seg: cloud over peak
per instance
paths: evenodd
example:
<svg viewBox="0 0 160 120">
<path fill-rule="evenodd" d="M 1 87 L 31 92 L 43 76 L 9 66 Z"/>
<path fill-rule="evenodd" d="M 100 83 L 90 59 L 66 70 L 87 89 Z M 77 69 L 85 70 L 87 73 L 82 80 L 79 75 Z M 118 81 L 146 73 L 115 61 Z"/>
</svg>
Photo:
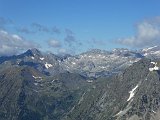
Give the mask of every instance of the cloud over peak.
<svg viewBox="0 0 160 120">
<path fill-rule="evenodd" d="M 150 20 L 146 20 L 140 23 L 136 26 L 136 34 L 133 36 L 131 36 L 127 38 L 121 39 L 123 38 L 117 39 L 119 40 L 115 41 L 121 44 L 133 47 L 137 47 L 137 48 L 149 46 L 155 45 L 160 43 L 160 19 L 155 18 L 155 19 Z"/>
<path fill-rule="evenodd" d="M 36 45 L 32 43 L 31 43 L 23 38 L 15 34 L 11 34 L 6 31 L 2 30 L 0 30 L 0 56 L 7 55 L 11 55 L 18 54 L 20 51 L 25 50 L 31 48 L 38 47 L 38 45 Z"/>
<path fill-rule="evenodd" d="M 50 47 L 59 48 L 62 46 L 60 42 L 60 41 L 52 39 L 53 40 L 49 40 L 48 43 L 48 44 Z"/>
</svg>

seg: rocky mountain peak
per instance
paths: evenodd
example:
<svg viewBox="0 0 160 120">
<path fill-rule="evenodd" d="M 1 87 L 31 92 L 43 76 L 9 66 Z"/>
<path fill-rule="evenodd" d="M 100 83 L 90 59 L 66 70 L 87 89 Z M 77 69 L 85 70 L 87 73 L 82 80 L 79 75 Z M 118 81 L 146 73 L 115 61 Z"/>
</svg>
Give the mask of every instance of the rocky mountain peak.
<svg viewBox="0 0 160 120">
<path fill-rule="evenodd" d="M 41 54 L 41 53 L 38 49 L 34 48 L 27 50 L 24 54 L 28 56 L 36 56 L 34 55 L 40 56 Z"/>
</svg>

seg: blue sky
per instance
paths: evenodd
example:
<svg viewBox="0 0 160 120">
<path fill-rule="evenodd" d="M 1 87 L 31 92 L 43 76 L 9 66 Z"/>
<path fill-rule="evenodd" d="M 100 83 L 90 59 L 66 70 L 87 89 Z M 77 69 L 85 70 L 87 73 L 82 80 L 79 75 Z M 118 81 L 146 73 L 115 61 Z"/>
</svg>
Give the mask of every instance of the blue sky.
<svg viewBox="0 0 160 120">
<path fill-rule="evenodd" d="M 159 19 L 160 13 L 160 0 L 95 0 L 0 0 L 0 30 L 6 31 L 11 40 L 13 34 L 18 35 L 26 44 L 20 47 L 20 43 L 16 43 L 16 45 L 5 43 L 1 40 L 1 44 L 0 48 L 9 50 L 18 49 L 13 53 L 15 53 L 19 50 L 26 49 L 30 46 L 33 47 L 37 47 L 44 51 L 51 51 L 55 53 L 67 52 L 72 53 L 78 53 L 83 52 L 89 49 L 95 48 L 109 50 L 119 47 L 124 47 L 132 49 L 146 47 L 157 44 L 159 37 L 159 31 L 160 17 Z M 2 31 L 1 39 L 5 39 Z M 150 36 L 145 36 L 149 34 L 152 33 Z M 4 51 L 3 49 L 2 53 L 5 54 Z M 3 43 L 6 46 L 2 46 Z M 12 39 L 16 39 L 15 37 Z"/>
</svg>

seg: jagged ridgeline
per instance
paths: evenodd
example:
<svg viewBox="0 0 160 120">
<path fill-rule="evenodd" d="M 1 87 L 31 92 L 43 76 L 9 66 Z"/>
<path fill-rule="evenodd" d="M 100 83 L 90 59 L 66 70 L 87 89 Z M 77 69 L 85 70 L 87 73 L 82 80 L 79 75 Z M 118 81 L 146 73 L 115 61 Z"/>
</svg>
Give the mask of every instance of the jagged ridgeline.
<svg viewBox="0 0 160 120">
<path fill-rule="evenodd" d="M 150 49 L 145 49 L 138 53 L 138 52 L 129 51 L 125 49 L 117 49 L 111 52 L 96 50 L 91 51 L 75 56 L 59 56 L 52 54 L 45 54 L 36 49 L 29 50 L 21 55 L 6 57 L 0 57 L 0 120 L 160 120 L 160 107 L 159 109 L 160 101 L 160 73 L 159 69 L 160 65 L 160 61 L 158 55 L 155 55 L 150 47 Z M 145 58 L 149 56 L 152 59 Z M 109 67 L 110 69 L 112 72 L 109 71 Z"/>
<path fill-rule="evenodd" d="M 6 57 L 7 56 L 1 57 L 0 58 L 0 63 L 5 67 L 12 65 L 23 66 L 30 66 L 47 75 L 54 75 L 65 72 L 77 73 L 82 75 L 86 77 L 92 77 L 97 78 L 103 76 L 108 76 L 116 73 L 124 69 L 129 66 L 136 61 L 140 60 L 144 56 L 139 53 L 127 50 L 128 49 L 117 49 L 113 51 L 92 50 L 81 54 L 72 56 L 70 55 L 61 56 L 50 53 L 49 54 L 43 53 L 36 49 L 31 49 L 24 53 L 19 55 Z"/>
</svg>

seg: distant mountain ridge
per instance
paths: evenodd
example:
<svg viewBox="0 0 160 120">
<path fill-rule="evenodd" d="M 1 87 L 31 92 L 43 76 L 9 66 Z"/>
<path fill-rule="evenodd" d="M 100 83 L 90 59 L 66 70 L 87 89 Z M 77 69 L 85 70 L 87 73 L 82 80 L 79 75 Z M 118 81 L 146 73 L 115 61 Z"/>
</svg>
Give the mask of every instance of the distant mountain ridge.
<svg viewBox="0 0 160 120">
<path fill-rule="evenodd" d="M 2 64 L 6 63 L 6 66 L 10 64 L 15 65 L 20 65 L 20 66 L 24 65 L 28 65 L 37 69 L 42 72 L 44 72 L 49 75 L 49 74 L 53 75 L 58 73 L 62 73 L 67 71 L 69 72 L 76 73 L 89 77 L 94 77 L 96 78 L 102 76 L 106 76 L 111 75 L 120 71 L 124 69 L 133 63 L 143 58 L 143 55 L 137 52 L 128 50 L 129 49 L 115 49 L 112 51 L 107 51 L 96 49 L 91 50 L 74 56 L 68 55 L 63 57 L 61 56 L 55 55 L 51 53 L 47 54 L 41 52 L 37 49 L 35 48 L 27 51 L 26 52 L 19 55 L 10 56 L 6 56 L 0 57 L 0 63 Z"/>
<path fill-rule="evenodd" d="M 109 76 L 122 70 L 123 70 L 134 63 L 145 57 L 152 59 L 160 58 L 160 47 L 158 46 L 153 46 L 155 47 L 146 48 L 138 51 L 134 51 L 123 48 L 114 49 L 111 51 L 107 51 L 103 50 L 95 49 L 82 53 L 78 55 L 70 56 L 72 55 L 61 56 L 50 53 L 49 54 L 40 52 L 38 49 L 34 48 L 27 51 L 26 52 L 19 55 L 12 56 L 6 57 L 0 57 L 0 63 L 9 62 L 8 64 L 23 65 L 28 65 L 33 67 L 37 69 L 42 72 L 44 72 L 49 75 L 49 74 L 53 75 L 58 73 L 62 73 L 67 71 L 72 73 L 76 73 L 89 77 L 95 77 L 95 78 L 103 76 Z"/>
</svg>

